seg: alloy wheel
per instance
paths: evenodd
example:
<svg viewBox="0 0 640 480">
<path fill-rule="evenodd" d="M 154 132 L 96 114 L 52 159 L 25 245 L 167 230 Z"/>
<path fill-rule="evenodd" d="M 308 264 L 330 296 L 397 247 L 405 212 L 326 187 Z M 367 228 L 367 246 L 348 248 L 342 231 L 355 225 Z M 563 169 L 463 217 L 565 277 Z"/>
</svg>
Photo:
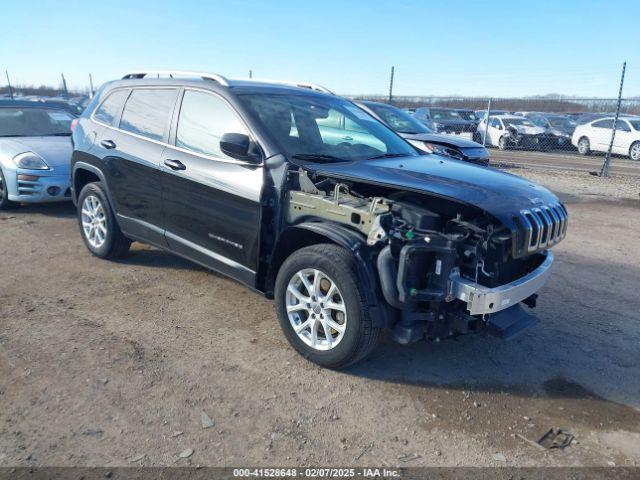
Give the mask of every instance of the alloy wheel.
<svg viewBox="0 0 640 480">
<path fill-rule="evenodd" d="M 86 239 L 91 246 L 96 249 L 100 248 L 105 243 L 107 232 L 107 223 L 105 211 L 101 201 L 96 195 L 89 195 L 84 200 L 82 205 L 81 216 L 82 226 Z"/>
<path fill-rule="evenodd" d="M 584 138 L 578 142 L 578 147 L 579 153 L 584 154 L 585 154 L 589 151 L 590 145 L 588 139 Z"/>
<path fill-rule="evenodd" d="M 640 142 L 636 142 L 636 143 L 632 145 L 630 153 L 630 158 L 635 161 L 636 161 L 640 160 Z"/>
<path fill-rule="evenodd" d="M 295 333 L 305 344 L 316 350 L 330 350 L 336 347 L 343 339 L 347 324 L 347 312 L 343 297 L 335 282 L 325 273 L 316 268 L 302 269 L 292 276 L 288 284 L 285 301 L 288 318 Z"/>
</svg>

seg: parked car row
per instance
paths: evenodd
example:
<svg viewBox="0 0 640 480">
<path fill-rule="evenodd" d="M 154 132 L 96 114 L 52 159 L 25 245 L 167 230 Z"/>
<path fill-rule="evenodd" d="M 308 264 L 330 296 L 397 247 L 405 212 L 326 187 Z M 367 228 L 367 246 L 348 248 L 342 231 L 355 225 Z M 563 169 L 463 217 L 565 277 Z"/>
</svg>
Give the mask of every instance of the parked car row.
<svg viewBox="0 0 640 480">
<path fill-rule="evenodd" d="M 547 151 L 552 149 L 577 150 L 583 154 L 595 151 L 606 151 L 603 146 L 611 141 L 614 113 L 585 113 L 563 114 L 546 112 L 491 110 L 489 119 L 486 110 L 473 111 L 469 110 L 435 107 L 419 107 L 403 110 L 412 115 L 426 127 L 437 133 L 460 136 L 468 136 L 477 143 L 502 149 L 513 148 Z M 614 153 L 628 156 L 636 161 L 638 148 L 634 146 L 635 139 L 633 126 L 640 117 L 621 113 L 619 125 L 621 130 L 613 149 Z M 574 140 L 574 133 L 579 126 L 581 132 L 585 130 L 585 126 L 593 124 L 597 120 L 606 120 L 597 125 L 609 125 L 608 129 L 596 126 L 597 130 Z M 578 142 L 582 137 L 581 147 Z"/>
</svg>

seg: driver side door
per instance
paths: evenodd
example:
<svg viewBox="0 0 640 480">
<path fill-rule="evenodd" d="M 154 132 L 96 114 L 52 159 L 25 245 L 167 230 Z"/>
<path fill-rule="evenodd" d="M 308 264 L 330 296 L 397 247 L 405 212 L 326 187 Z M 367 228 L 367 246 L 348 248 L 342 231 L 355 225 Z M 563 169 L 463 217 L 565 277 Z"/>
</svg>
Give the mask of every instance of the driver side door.
<svg viewBox="0 0 640 480">
<path fill-rule="evenodd" d="M 230 104 L 219 95 L 209 91 L 185 89 L 182 94 L 174 118 L 169 144 L 162 153 L 160 164 L 163 188 L 162 199 L 166 240 L 171 250 L 196 262 L 239 280 L 250 286 L 254 286 L 261 227 L 261 214 L 260 199 L 263 182 L 263 165 L 241 161 L 228 156 L 220 150 L 220 140 L 225 133 L 238 133 L 250 135 L 248 128 Z"/>
</svg>

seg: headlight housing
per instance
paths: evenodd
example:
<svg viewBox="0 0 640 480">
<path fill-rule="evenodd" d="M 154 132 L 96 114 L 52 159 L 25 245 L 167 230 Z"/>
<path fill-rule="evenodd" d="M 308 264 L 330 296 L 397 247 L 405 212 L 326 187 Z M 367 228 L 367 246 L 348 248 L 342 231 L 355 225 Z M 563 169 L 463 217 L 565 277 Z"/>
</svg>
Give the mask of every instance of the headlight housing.
<svg viewBox="0 0 640 480">
<path fill-rule="evenodd" d="M 50 168 L 45 161 L 41 157 L 36 154 L 32 152 L 26 152 L 15 156 L 12 161 L 14 162 L 18 168 L 33 170 L 47 170 Z"/>
<path fill-rule="evenodd" d="M 447 156 L 460 159 L 464 157 L 460 153 L 454 149 L 449 148 L 442 145 L 431 143 L 424 143 L 424 145 L 431 153 L 436 154 Z"/>
</svg>

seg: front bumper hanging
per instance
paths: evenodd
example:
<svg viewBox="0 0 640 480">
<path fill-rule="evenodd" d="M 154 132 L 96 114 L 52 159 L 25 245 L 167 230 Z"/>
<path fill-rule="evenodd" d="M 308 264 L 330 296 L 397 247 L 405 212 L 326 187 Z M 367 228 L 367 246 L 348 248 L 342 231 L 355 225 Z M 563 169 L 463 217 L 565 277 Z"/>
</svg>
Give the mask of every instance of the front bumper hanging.
<svg viewBox="0 0 640 480">
<path fill-rule="evenodd" d="M 547 281 L 554 258 L 551 251 L 546 251 L 546 258 L 540 266 L 528 274 L 510 283 L 492 288 L 486 287 L 467 279 L 463 278 L 457 273 L 453 273 L 450 278 L 450 295 L 466 303 L 467 309 L 471 315 L 475 315 L 495 313 L 517 304 L 537 292 Z"/>
</svg>

